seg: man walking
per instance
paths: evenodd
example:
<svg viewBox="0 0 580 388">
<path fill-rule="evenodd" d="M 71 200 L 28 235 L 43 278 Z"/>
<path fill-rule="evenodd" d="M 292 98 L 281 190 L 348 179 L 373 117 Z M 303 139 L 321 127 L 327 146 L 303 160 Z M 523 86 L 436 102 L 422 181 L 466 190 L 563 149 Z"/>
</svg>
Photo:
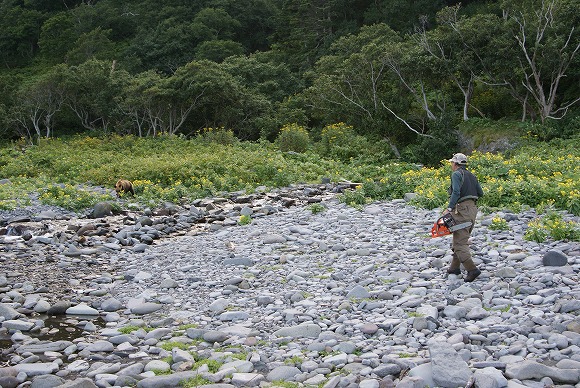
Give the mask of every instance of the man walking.
<svg viewBox="0 0 580 388">
<path fill-rule="evenodd" d="M 461 263 L 467 272 L 465 282 L 473 282 L 481 273 L 472 260 L 468 241 L 474 226 L 478 209 L 476 204 L 478 199 L 483 196 L 483 191 L 477 179 L 471 172 L 467 170 L 467 156 L 461 153 L 457 153 L 449 160 L 452 169 L 451 180 L 451 185 L 449 189 L 450 200 L 447 208 L 442 214 L 451 213 L 456 223 L 471 222 L 471 227 L 460 229 L 453 232 L 452 244 L 453 256 L 451 263 L 447 271 L 450 274 L 460 275 L 461 271 L 460 269 Z"/>
</svg>

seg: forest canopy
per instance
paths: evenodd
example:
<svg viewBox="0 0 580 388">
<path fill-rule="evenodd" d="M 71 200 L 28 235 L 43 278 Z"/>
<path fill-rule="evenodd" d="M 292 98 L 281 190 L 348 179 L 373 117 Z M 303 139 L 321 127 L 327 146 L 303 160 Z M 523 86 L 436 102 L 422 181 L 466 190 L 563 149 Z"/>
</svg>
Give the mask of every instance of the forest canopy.
<svg viewBox="0 0 580 388">
<path fill-rule="evenodd" d="M 356 134 L 387 143 L 395 156 L 403 154 L 421 155 L 423 150 L 448 149 L 457 142 L 457 126 L 474 118 L 541 124 L 552 129 L 549 133 L 562 137 L 578 131 L 580 91 L 579 14 L 576 0 L 463 1 L 425 0 L 406 2 L 399 0 L 126 0 L 5 0 L 0 5 L 0 138 L 4 141 L 17 138 L 55 137 L 71 134 L 131 134 L 139 137 L 170 135 L 194 136 L 207 128 L 228 128 L 241 140 L 275 139 L 285 125 L 293 123 L 306 127 L 314 139 L 324 127 L 341 122 L 351 126 Z"/>
</svg>

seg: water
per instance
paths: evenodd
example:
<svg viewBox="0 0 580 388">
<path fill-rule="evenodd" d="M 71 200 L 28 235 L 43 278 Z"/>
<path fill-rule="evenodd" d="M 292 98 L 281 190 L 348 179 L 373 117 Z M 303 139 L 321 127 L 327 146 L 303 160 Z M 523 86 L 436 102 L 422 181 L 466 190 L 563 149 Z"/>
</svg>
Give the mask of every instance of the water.
<svg viewBox="0 0 580 388">
<path fill-rule="evenodd" d="M 69 315 L 63 316 L 52 316 L 42 315 L 34 318 L 44 320 L 44 327 L 40 330 L 33 332 L 23 332 L 24 335 L 39 339 L 41 341 L 52 342 L 61 340 L 72 341 L 86 335 L 84 328 L 89 321 L 98 327 L 104 327 L 105 323 L 100 316 L 73 316 Z M 11 339 L 13 333 L 0 333 L 0 364 L 8 360 L 13 350 L 11 350 L 14 343 Z"/>
</svg>

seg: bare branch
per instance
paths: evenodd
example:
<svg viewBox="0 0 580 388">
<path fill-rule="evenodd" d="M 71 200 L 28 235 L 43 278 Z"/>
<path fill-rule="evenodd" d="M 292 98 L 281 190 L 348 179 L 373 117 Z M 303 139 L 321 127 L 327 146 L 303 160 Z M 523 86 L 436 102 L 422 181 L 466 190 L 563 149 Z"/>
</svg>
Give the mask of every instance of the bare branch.
<svg viewBox="0 0 580 388">
<path fill-rule="evenodd" d="M 386 109 L 405 125 L 405 126 L 413 132 L 420 136 L 432 138 L 435 138 L 429 134 L 425 134 L 416 130 L 408 124 L 408 122 L 400 117 L 396 114 L 388 107 L 381 101 L 382 106 Z"/>
</svg>

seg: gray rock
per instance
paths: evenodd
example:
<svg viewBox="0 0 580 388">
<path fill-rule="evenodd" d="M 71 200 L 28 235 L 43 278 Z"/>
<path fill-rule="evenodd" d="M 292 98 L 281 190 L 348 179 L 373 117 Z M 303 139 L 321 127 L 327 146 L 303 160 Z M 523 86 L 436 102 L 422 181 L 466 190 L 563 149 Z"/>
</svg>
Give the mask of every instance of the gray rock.
<svg viewBox="0 0 580 388">
<path fill-rule="evenodd" d="M 556 382 L 576 384 L 580 381 L 580 370 L 576 369 L 561 369 L 554 367 L 547 366 L 533 360 L 526 360 L 516 363 L 508 363 L 506 367 L 505 375 L 509 378 L 521 380 L 538 379 L 549 377 Z"/>
<path fill-rule="evenodd" d="M 356 285 L 350 290 L 346 296 L 347 299 L 352 299 L 350 298 L 357 299 L 361 299 L 370 298 L 371 296 L 367 289 L 359 285 Z"/>
<path fill-rule="evenodd" d="M 23 315 L 19 313 L 13 308 L 3 303 L 0 303 L 0 317 L 1 317 L 5 320 L 13 320 L 17 318 L 22 316 Z"/>
<path fill-rule="evenodd" d="M 53 388 L 61 385 L 65 383 L 64 379 L 60 377 L 52 375 L 41 375 L 43 376 L 38 376 L 33 379 L 30 388 Z"/>
<path fill-rule="evenodd" d="M 153 377 L 149 377 L 142 380 L 137 383 L 137 388 L 159 388 L 176 387 L 180 386 L 183 382 L 189 379 L 193 379 L 198 376 L 197 372 L 191 371 L 185 372 L 179 372 L 168 375 L 162 375 Z"/>
<path fill-rule="evenodd" d="M 283 236 L 278 234 L 268 234 L 263 237 L 263 243 L 266 244 L 284 243 L 288 240 Z"/>
<path fill-rule="evenodd" d="M 445 388 L 455 388 L 459 386 L 465 386 L 472 376 L 472 373 L 467 364 L 458 354 L 455 350 L 449 343 L 440 341 L 430 341 L 428 344 L 431 361 L 433 380 L 437 386 Z"/>
<path fill-rule="evenodd" d="M 29 363 L 31 364 L 24 363 L 18 364 L 14 366 L 14 370 L 15 368 L 18 373 L 24 372 L 28 377 L 53 374 L 59 370 L 58 364 L 52 362 L 50 363 Z"/>
<path fill-rule="evenodd" d="M 271 382 L 276 381 L 294 381 L 296 375 L 298 375 L 302 372 L 298 368 L 291 366 L 279 366 L 270 371 L 266 377 L 267 380 Z"/>
<path fill-rule="evenodd" d="M 497 369 L 490 367 L 489 367 L 475 371 L 474 376 L 475 383 L 478 388 L 502 388 L 507 386 L 509 381 L 504 377 L 502 372 Z"/>
<path fill-rule="evenodd" d="M 112 312 L 120 310 L 123 306 L 121 302 L 115 298 L 110 298 L 108 299 L 107 299 L 101 303 L 101 309 L 104 311 L 108 312 Z"/>
<path fill-rule="evenodd" d="M 91 215 L 92 218 L 102 218 L 107 216 L 111 216 L 113 214 L 112 210 L 113 210 L 112 204 L 108 202 L 100 202 L 96 204 L 95 204 L 92 210 Z"/>
<path fill-rule="evenodd" d="M 225 266 L 240 266 L 249 267 L 254 265 L 254 264 L 253 260 L 248 258 L 242 257 L 238 257 L 234 258 L 225 259 L 222 264 Z"/>
<path fill-rule="evenodd" d="M 563 266 L 567 265 L 568 261 L 567 256 L 562 252 L 558 250 L 549 250 L 551 251 L 546 252 L 542 259 L 543 265 L 546 266 Z"/>
<path fill-rule="evenodd" d="M 265 379 L 264 375 L 257 373 L 233 373 L 231 378 L 231 382 L 236 386 L 241 387 L 252 387 L 259 386 Z"/>
<path fill-rule="evenodd" d="M 34 322 L 27 321 L 23 320 L 7 320 L 3 322 L 2 323 L 2 327 L 11 330 L 27 331 L 31 330 L 34 326 Z"/>
<path fill-rule="evenodd" d="M 218 342 L 222 342 L 226 340 L 229 337 L 228 334 L 220 331 L 215 330 L 211 330 L 206 332 L 203 334 L 203 339 L 208 342 L 213 343 Z"/>
<path fill-rule="evenodd" d="M 66 314 L 66 312 L 71 306 L 71 305 L 70 301 L 58 301 L 52 305 L 47 312 L 47 315 L 62 315 Z"/>
<path fill-rule="evenodd" d="M 73 345 L 73 343 L 69 341 L 62 341 L 48 342 L 43 342 L 28 344 L 24 344 L 17 348 L 16 351 L 21 354 L 24 353 L 33 353 L 58 352 L 62 351 L 68 347 Z"/>
<path fill-rule="evenodd" d="M 280 337 L 307 338 L 317 338 L 322 331 L 319 325 L 313 324 L 304 324 L 296 326 L 282 328 L 274 332 L 273 335 Z"/>
<path fill-rule="evenodd" d="M 83 303 L 78 304 L 78 305 L 70 307 L 66 310 L 66 314 L 73 315 L 97 315 L 99 314 L 98 310 L 95 309 Z"/>
<path fill-rule="evenodd" d="M 131 312 L 135 314 L 143 315 L 151 313 L 159 310 L 163 308 L 163 305 L 157 303 L 149 302 L 145 302 L 136 305 L 131 308 Z"/>
</svg>

